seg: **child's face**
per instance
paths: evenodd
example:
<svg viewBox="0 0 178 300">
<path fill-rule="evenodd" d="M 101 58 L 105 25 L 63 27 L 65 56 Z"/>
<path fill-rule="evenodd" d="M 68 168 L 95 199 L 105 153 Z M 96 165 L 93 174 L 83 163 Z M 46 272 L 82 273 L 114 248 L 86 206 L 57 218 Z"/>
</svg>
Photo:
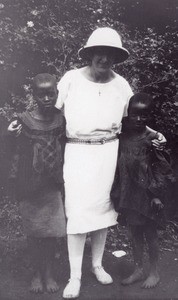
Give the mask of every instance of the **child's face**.
<svg viewBox="0 0 178 300">
<path fill-rule="evenodd" d="M 55 104 L 57 99 L 58 93 L 56 85 L 52 82 L 48 81 L 50 82 L 38 83 L 36 85 L 34 91 L 34 96 L 37 103 L 39 107 L 43 110 L 49 110 L 53 108 Z"/>
<path fill-rule="evenodd" d="M 138 130 L 143 130 L 146 126 L 148 122 L 149 118 L 149 111 L 147 105 L 146 105 L 142 103 L 134 103 L 136 104 L 132 104 L 129 110 L 128 117 L 129 117 L 129 121 L 132 127 L 132 129 L 135 128 L 133 129 L 140 131 Z"/>
</svg>

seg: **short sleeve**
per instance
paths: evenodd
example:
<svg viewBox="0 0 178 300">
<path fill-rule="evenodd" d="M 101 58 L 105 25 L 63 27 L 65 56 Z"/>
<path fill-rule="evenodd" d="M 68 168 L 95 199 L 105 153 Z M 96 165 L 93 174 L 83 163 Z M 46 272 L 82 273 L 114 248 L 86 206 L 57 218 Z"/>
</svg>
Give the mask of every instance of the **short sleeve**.
<svg viewBox="0 0 178 300">
<path fill-rule="evenodd" d="M 124 110 L 123 117 L 127 117 L 128 115 L 128 111 L 129 101 L 130 99 L 133 94 L 133 92 L 128 82 L 125 80 L 125 92 L 126 104 Z"/>
<path fill-rule="evenodd" d="M 59 90 L 58 96 L 55 107 L 58 109 L 61 109 L 63 106 L 67 97 L 69 89 L 70 89 L 71 79 L 72 71 L 68 71 L 61 79 L 58 84 L 57 86 L 58 92 Z"/>
</svg>

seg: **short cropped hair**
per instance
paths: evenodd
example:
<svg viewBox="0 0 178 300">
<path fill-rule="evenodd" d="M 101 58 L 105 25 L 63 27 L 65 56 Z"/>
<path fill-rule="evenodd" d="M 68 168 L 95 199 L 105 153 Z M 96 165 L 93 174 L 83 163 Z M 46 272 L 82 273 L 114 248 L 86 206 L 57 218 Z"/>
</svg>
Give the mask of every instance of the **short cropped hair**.
<svg viewBox="0 0 178 300">
<path fill-rule="evenodd" d="M 34 77 L 33 82 L 33 88 L 36 88 L 37 84 L 45 83 L 50 82 L 54 84 L 56 86 L 57 86 L 57 82 L 55 77 L 48 73 L 40 73 L 42 74 L 38 74 Z"/>
<path fill-rule="evenodd" d="M 144 93 L 139 92 L 141 93 L 137 93 L 133 95 L 130 99 L 129 104 L 128 111 L 129 113 L 130 108 L 131 110 L 132 105 L 137 103 L 144 104 L 146 107 L 147 105 L 148 110 L 152 110 L 153 106 L 153 99 L 150 94 Z"/>
</svg>

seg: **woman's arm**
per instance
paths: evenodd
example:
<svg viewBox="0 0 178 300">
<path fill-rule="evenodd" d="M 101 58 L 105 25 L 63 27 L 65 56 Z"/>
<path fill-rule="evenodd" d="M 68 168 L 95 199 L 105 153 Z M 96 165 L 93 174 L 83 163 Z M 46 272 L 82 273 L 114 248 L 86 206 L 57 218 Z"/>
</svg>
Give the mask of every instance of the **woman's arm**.
<svg viewBox="0 0 178 300">
<path fill-rule="evenodd" d="M 20 135 L 21 131 L 21 125 L 19 124 L 17 119 L 16 119 L 12 121 L 11 122 L 8 127 L 6 132 L 5 139 L 5 145 L 6 153 L 9 159 L 11 160 L 13 155 L 16 153 L 17 145 L 17 137 Z"/>
<path fill-rule="evenodd" d="M 156 138 L 152 140 L 152 145 L 159 150 L 163 150 L 165 145 L 167 141 L 163 134 L 154 130 L 151 128 L 147 126 L 148 131 L 154 133 Z M 122 120 L 122 132 L 126 132 L 128 129 L 129 128 L 128 117 L 124 117 Z"/>
<path fill-rule="evenodd" d="M 18 120 L 15 120 L 11 122 L 7 129 L 7 130 L 9 134 L 9 135 L 16 136 L 16 137 L 19 136 L 22 130 L 22 125 L 18 123 Z"/>
<path fill-rule="evenodd" d="M 156 148 L 160 150 L 163 150 L 165 145 L 167 141 L 163 134 L 154 130 L 151 128 L 147 126 L 147 128 L 150 132 L 155 133 L 155 135 L 158 137 L 152 140 L 152 145 Z"/>
</svg>

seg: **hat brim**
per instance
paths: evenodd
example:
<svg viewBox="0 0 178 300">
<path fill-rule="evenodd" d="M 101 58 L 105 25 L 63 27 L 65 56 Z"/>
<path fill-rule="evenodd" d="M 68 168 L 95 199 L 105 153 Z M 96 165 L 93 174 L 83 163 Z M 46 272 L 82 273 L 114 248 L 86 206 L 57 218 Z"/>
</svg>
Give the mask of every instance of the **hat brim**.
<svg viewBox="0 0 178 300">
<path fill-rule="evenodd" d="M 121 48 L 110 46 L 100 45 L 100 46 L 85 46 L 79 49 L 78 54 L 83 60 L 90 60 L 93 54 L 95 48 L 96 50 L 98 47 L 102 48 L 101 47 L 107 48 L 111 50 L 111 53 L 114 52 L 114 64 L 117 64 L 123 62 L 129 57 L 129 52 L 124 48 L 119 47 Z"/>
</svg>

